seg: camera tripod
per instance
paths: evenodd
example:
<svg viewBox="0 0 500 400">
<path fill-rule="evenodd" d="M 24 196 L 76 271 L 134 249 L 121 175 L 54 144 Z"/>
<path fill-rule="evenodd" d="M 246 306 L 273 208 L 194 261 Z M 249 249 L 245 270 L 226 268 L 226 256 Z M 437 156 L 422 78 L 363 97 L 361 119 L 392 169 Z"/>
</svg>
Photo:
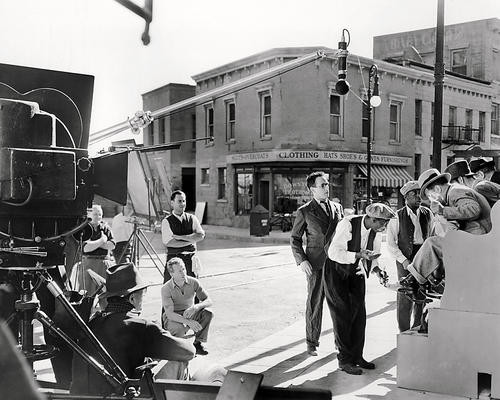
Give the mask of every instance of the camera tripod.
<svg viewBox="0 0 500 400">
<path fill-rule="evenodd" d="M 123 261 L 123 257 L 127 254 L 127 249 L 131 248 L 130 261 L 134 263 L 139 269 L 140 265 L 140 247 L 142 247 L 156 268 L 163 277 L 163 261 L 156 251 L 148 238 L 144 232 L 140 227 L 140 225 L 135 218 L 132 222 L 134 225 L 133 231 L 123 249 L 116 262 Z"/>
<path fill-rule="evenodd" d="M 53 357 L 58 351 L 54 346 L 42 345 L 33 345 L 33 320 L 38 320 L 50 334 L 62 341 L 81 357 L 85 360 L 87 364 L 95 369 L 120 393 L 124 393 L 121 398 L 126 399 L 137 398 L 138 394 L 136 389 L 139 385 L 139 380 L 129 379 L 88 327 L 82 318 L 69 301 L 63 292 L 46 270 L 56 267 L 45 267 L 38 264 L 33 267 L 12 267 L 6 268 L 18 278 L 15 283 L 20 291 L 20 298 L 15 305 L 15 312 L 19 319 L 19 344 L 24 355 L 33 370 L 33 362 Z M 63 330 L 40 309 L 40 303 L 32 294 L 45 284 L 49 292 L 63 308 L 77 328 L 80 334 L 84 335 L 95 349 L 102 364 L 92 357 L 77 344 L 75 338 Z M 65 394 L 63 398 L 80 398 Z M 151 374 L 146 374 L 147 379 Z"/>
</svg>

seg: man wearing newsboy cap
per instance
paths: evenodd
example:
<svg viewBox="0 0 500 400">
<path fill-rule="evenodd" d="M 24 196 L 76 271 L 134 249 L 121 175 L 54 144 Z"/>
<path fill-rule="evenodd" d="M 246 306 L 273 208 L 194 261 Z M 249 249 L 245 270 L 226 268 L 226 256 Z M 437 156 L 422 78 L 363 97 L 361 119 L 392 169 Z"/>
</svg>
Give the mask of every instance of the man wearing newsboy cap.
<svg viewBox="0 0 500 400">
<path fill-rule="evenodd" d="M 431 200 L 430 208 L 436 214 L 441 215 L 448 220 L 456 221 L 459 229 L 474 234 L 485 234 L 491 230 L 490 207 L 486 199 L 480 194 L 468 187 L 460 184 L 450 184 L 451 173 L 441 173 L 436 169 L 432 168 L 423 172 L 418 179 L 420 187 L 420 195 L 423 200 Z M 408 271 L 412 274 L 401 281 L 402 287 L 401 292 L 414 295 L 418 289 L 418 284 L 423 284 L 428 281 L 437 285 L 444 275 L 442 264 L 442 237 L 435 236 L 427 239 L 416 254 L 412 263 L 408 265 Z"/>
<path fill-rule="evenodd" d="M 106 291 L 105 296 L 108 302 L 104 312 L 98 314 L 90 321 L 89 325 L 92 331 L 113 358 L 129 378 L 137 378 L 135 369 L 145 363 L 145 357 L 177 361 L 189 361 L 194 357 L 195 351 L 194 346 L 187 340 L 174 337 L 154 323 L 139 317 L 142 306 L 143 297 L 148 284 L 143 282 L 136 267 L 131 263 L 113 265 L 106 270 Z M 73 381 L 71 387 L 71 394 L 92 395 L 108 395 L 113 393 L 113 388 L 106 379 L 85 363 L 81 357 L 75 354 L 73 361 Z M 94 349 L 86 339 L 79 343 L 88 354 L 95 357 Z"/>
<path fill-rule="evenodd" d="M 396 260 L 398 280 L 402 279 L 409 274 L 407 268 L 422 245 L 424 241 L 433 233 L 434 227 L 434 216 L 430 209 L 421 205 L 420 192 L 420 187 L 417 181 L 413 180 L 407 182 L 401 187 L 400 192 L 405 200 L 405 206 L 397 211 L 397 218 L 391 219 L 387 228 L 387 242 L 388 248 Z M 403 293 L 397 293 L 397 319 L 399 331 L 402 332 L 420 325 L 422 314 L 422 304 L 411 302 Z M 411 317 L 413 313 L 413 323 L 411 326 Z"/>
<path fill-rule="evenodd" d="M 395 217 L 394 211 L 383 203 L 372 203 L 366 209 L 366 215 L 355 215 L 346 217 L 338 223 L 336 231 L 328 250 L 328 257 L 324 269 L 324 276 L 326 291 L 325 296 L 332 316 L 335 340 L 339 352 L 337 356 L 339 368 L 349 374 L 358 375 L 362 374 L 362 369 L 374 369 L 376 364 L 366 361 L 363 357 L 363 351 L 365 339 L 366 314 L 365 303 L 365 277 L 369 277 L 370 271 L 382 277 L 383 273 L 378 264 L 377 258 L 380 254 L 381 240 L 381 235 L 390 219 Z"/>
</svg>

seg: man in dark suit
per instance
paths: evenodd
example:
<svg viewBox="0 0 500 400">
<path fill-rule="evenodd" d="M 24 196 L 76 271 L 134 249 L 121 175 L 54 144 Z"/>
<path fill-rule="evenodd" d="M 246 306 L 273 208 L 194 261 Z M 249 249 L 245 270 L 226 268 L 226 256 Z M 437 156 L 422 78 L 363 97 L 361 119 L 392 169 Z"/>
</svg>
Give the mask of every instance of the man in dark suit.
<svg viewBox="0 0 500 400">
<path fill-rule="evenodd" d="M 323 303 L 325 297 L 322 279 L 323 269 L 327 255 L 325 251 L 335 231 L 337 224 L 343 217 L 343 212 L 340 204 L 329 201 L 329 185 L 325 172 L 313 172 L 306 179 L 306 184 L 312 195 L 313 199 L 299 208 L 292 229 L 290 241 L 293 254 L 297 264 L 305 272 L 307 281 L 306 320 L 306 338 L 308 355 L 316 356 L 321 330 Z M 306 249 L 303 248 L 303 236 L 305 232 L 306 238 Z"/>
</svg>

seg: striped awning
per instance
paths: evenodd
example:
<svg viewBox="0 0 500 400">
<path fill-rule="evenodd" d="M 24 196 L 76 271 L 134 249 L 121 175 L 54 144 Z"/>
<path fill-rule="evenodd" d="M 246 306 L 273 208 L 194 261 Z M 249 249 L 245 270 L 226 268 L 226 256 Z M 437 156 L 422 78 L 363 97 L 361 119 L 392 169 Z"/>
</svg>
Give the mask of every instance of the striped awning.
<svg viewBox="0 0 500 400">
<path fill-rule="evenodd" d="M 371 186 L 384 187 L 402 187 L 407 181 L 414 180 L 409 174 L 404 167 L 395 166 L 377 165 L 371 165 Z M 367 172 L 366 165 L 358 165 L 358 167 L 362 173 L 366 176 Z"/>
</svg>

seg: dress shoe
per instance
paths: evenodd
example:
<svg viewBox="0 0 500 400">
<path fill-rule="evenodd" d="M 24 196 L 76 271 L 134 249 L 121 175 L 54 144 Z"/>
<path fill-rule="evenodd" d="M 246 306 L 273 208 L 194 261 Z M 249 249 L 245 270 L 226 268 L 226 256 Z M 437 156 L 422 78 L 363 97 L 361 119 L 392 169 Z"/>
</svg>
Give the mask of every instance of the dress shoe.
<svg viewBox="0 0 500 400">
<path fill-rule="evenodd" d="M 311 356 L 317 356 L 318 354 L 316 348 L 316 346 L 312 345 L 308 345 L 307 348 L 307 353 Z"/>
<path fill-rule="evenodd" d="M 339 369 L 349 374 L 354 375 L 360 375 L 362 374 L 362 370 L 354 365 L 350 363 L 346 363 L 346 364 L 339 365 Z"/>
<path fill-rule="evenodd" d="M 201 355 L 207 355 L 208 353 L 204 346 L 201 342 L 195 342 L 193 343 L 196 350 L 196 354 Z"/>
<path fill-rule="evenodd" d="M 361 359 L 356 361 L 355 364 L 356 365 L 364 369 L 375 369 L 375 365 L 373 362 L 369 362 L 361 358 Z"/>
</svg>

